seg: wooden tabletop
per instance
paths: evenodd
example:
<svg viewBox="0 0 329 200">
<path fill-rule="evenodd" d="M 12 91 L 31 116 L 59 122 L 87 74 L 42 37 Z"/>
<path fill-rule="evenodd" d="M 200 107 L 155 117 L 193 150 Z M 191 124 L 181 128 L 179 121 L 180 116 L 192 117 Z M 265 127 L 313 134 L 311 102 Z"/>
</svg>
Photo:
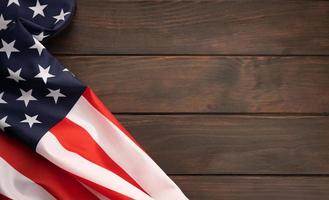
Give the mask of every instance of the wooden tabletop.
<svg viewBox="0 0 329 200">
<path fill-rule="evenodd" d="M 178 184 L 190 199 L 205 200 L 329 200 L 329 1 L 289 1 L 285 0 L 215 1 L 143 1 L 79 0 L 76 16 L 69 27 L 55 39 L 46 44 L 52 52 L 83 81 L 91 86 L 110 109 L 145 148 L 150 155 Z"/>
</svg>

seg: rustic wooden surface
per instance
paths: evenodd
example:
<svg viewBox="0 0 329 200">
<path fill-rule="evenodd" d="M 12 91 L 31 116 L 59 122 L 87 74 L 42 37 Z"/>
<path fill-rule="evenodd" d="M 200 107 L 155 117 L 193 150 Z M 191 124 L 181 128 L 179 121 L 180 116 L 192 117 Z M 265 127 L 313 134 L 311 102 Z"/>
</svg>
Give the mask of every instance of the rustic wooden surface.
<svg viewBox="0 0 329 200">
<path fill-rule="evenodd" d="M 325 174 L 329 172 L 329 118 L 325 116 L 249 116 L 245 115 L 233 116 L 209 115 L 118 115 L 120 121 L 127 127 L 149 152 L 152 157 L 161 165 L 164 170 L 171 174 L 295 174 Z"/>
<path fill-rule="evenodd" d="M 48 44 L 52 52 L 83 81 L 89 84 L 156 161 L 177 183 L 190 199 L 211 200 L 283 200 L 329 200 L 329 12 L 329 1 L 280 0 L 212 1 L 143 1 L 79 0 L 76 15 L 71 26 Z"/>
<path fill-rule="evenodd" d="M 62 62 L 71 68 L 74 73 L 91 86 L 107 105 L 115 112 L 143 113 L 148 112 L 155 113 L 159 112 L 166 113 L 185 112 L 210 113 L 252 113 L 256 112 L 267 113 L 279 112 L 284 113 L 329 113 L 329 57 L 318 56 L 304 57 L 261 57 L 255 56 L 251 57 L 237 56 L 159 56 L 155 57 L 151 56 L 71 56 L 59 57 Z"/>
<path fill-rule="evenodd" d="M 328 189 L 329 177 L 294 177 L 278 176 L 274 177 L 262 176 L 174 176 L 173 178 L 181 187 L 189 195 L 190 199 L 198 199 L 202 200 L 206 199 L 231 200 L 262 200 L 266 199 L 281 200 L 324 200 L 329 199 L 329 191 Z"/>
<path fill-rule="evenodd" d="M 77 13 L 73 21 L 74 25 L 69 27 L 67 34 L 63 34 L 60 40 L 53 41 L 56 45 L 51 46 L 55 53 L 79 54 L 203 54 L 276 54 L 280 55 L 293 54 L 320 55 L 329 53 L 329 23 L 328 14 L 329 5 L 327 1 L 308 1 L 298 0 L 294 1 L 280 0 L 263 0 L 225 1 L 221 0 L 203 1 L 192 0 L 186 1 L 143 1 L 133 0 L 123 1 L 99 0 L 95 1 L 89 0 L 79 0 Z"/>
</svg>

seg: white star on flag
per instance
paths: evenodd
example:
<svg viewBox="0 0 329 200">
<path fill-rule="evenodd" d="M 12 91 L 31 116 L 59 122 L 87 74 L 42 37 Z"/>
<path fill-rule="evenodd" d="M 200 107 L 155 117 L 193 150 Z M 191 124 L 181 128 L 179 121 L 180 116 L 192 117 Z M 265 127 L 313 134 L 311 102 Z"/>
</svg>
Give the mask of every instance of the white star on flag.
<svg viewBox="0 0 329 200">
<path fill-rule="evenodd" d="M 8 103 L 4 100 L 3 99 L 4 92 L 1 92 L 0 95 L 0 104 L 5 104 Z"/>
<path fill-rule="evenodd" d="M 12 52 L 19 52 L 19 50 L 18 50 L 14 47 L 16 40 L 11 41 L 13 42 L 8 43 L 2 39 L 1 40 L 3 46 L 0 50 L 0 52 L 5 52 L 6 54 L 8 59 L 9 59 Z"/>
<path fill-rule="evenodd" d="M 33 35 L 33 37 L 34 37 L 39 41 L 43 41 L 44 38 L 48 37 L 48 35 L 45 35 L 44 32 L 42 32 L 37 35 Z"/>
<path fill-rule="evenodd" d="M 12 4 L 14 3 L 15 4 L 18 6 L 20 6 L 19 1 L 17 0 L 8 0 L 8 2 L 7 7 L 8 7 Z"/>
<path fill-rule="evenodd" d="M 32 7 L 28 7 L 32 10 L 33 10 L 34 14 L 33 12 L 33 17 L 31 18 L 37 17 L 35 16 L 40 15 L 44 17 L 45 17 L 44 12 L 43 10 L 48 6 L 47 4 L 41 5 L 39 1 L 40 0 L 37 0 L 36 5 Z"/>
<path fill-rule="evenodd" d="M 62 20 L 63 22 L 65 20 L 65 16 L 71 13 L 69 12 L 64 12 L 63 9 L 61 9 L 60 14 L 56 16 L 54 16 L 52 17 L 56 19 L 56 20 L 54 24 L 55 24 Z"/>
<path fill-rule="evenodd" d="M 41 78 L 44 82 L 46 85 L 48 78 L 56 77 L 54 75 L 49 73 L 50 68 L 51 66 L 46 67 L 48 68 L 43 68 L 42 66 L 38 65 L 39 69 L 39 72 L 41 72 L 34 77 L 37 78 Z"/>
<path fill-rule="evenodd" d="M 17 99 L 19 101 L 24 101 L 26 107 L 27 107 L 30 101 L 33 101 L 38 100 L 32 96 L 32 91 L 33 91 L 32 89 L 28 91 L 23 91 L 25 90 L 20 89 L 22 96 Z"/>
<path fill-rule="evenodd" d="M 54 99 L 55 103 L 56 105 L 57 103 L 57 102 L 60 96 L 61 97 L 66 97 L 64 94 L 60 93 L 60 89 L 55 90 L 49 89 L 48 89 L 50 93 L 47 95 L 45 96 L 50 97 L 52 97 Z"/>
<path fill-rule="evenodd" d="M 23 79 L 20 75 L 22 69 L 21 68 L 15 72 L 8 68 L 9 77 L 8 75 L 6 78 L 11 79 L 17 82 L 21 81 L 25 81 L 25 79 Z"/>
<path fill-rule="evenodd" d="M 37 50 L 40 56 L 44 48 L 45 50 L 45 48 L 37 39 L 33 37 L 34 43 L 35 44 L 28 48 L 33 49 L 37 49 Z"/>
<path fill-rule="evenodd" d="M 7 123 L 6 122 L 8 116 L 6 116 L 1 119 L 0 120 L 0 128 L 3 132 L 5 128 L 10 127 L 11 126 Z"/>
<path fill-rule="evenodd" d="M 26 114 L 25 115 L 25 120 L 22 120 L 21 123 L 28 123 L 31 129 L 32 127 L 35 123 L 41 123 L 41 122 L 37 120 L 38 115 L 33 116 L 33 117 Z"/>
<path fill-rule="evenodd" d="M 5 20 L 2 14 L 0 16 L 0 30 L 4 30 L 7 29 L 8 25 L 11 21 L 12 20 Z"/>
</svg>

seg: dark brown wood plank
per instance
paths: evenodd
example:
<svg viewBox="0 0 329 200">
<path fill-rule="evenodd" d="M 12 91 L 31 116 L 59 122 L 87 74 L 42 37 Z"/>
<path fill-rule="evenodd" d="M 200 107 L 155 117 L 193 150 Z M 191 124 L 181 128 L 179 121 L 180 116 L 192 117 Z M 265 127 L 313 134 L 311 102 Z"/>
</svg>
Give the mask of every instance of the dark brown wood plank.
<svg viewBox="0 0 329 200">
<path fill-rule="evenodd" d="M 154 113 L 197 112 L 226 113 L 247 113 L 251 112 L 270 113 L 329 113 L 329 56 L 291 57 L 262 57 L 196 56 L 171 56 L 167 57 L 137 56 L 86 56 L 69 57 L 65 56 L 59 59 L 84 81 L 91 86 L 113 112 L 120 112 L 139 113 L 150 112 Z"/>
<path fill-rule="evenodd" d="M 329 117 L 323 116 L 229 116 L 207 115 L 119 115 L 119 119 L 146 150 L 167 173 L 172 174 L 329 174 Z"/>
<path fill-rule="evenodd" d="M 180 176 L 176 177 L 172 177 L 191 200 L 265 200 L 325 200 L 329 199 L 329 177 L 269 177 L 249 176 L 245 177 L 237 176 Z"/>
<path fill-rule="evenodd" d="M 329 54 L 329 1 L 298 1 L 276 0 L 220 1 L 139 1 L 79 0 L 77 12 L 72 25 L 59 37 L 50 43 L 50 50 L 59 54 L 197 54 L 229 54 L 250 55 L 261 54 L 290 55 L 301 54 L 310 55 Z"/>
</svg>

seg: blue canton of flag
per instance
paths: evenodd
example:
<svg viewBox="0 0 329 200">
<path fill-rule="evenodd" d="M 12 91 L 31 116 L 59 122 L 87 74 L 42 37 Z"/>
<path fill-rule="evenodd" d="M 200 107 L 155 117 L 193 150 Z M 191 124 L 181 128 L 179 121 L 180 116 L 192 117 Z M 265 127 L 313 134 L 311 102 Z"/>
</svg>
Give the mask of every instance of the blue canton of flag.
<svg viewBox="0 0 329 200">
<path fill-rule="evenodd" d="M 71 75 L 72 74 L 57 61 L 54 57 L 50 55 L 41 42 L 57 33 L 67 22 L 70 18 L 72 10 L 74 6 L 71 1 L 42 1 L 26 1 L 11 0 L 7 3 L 1 1 L 0 27 L 1 31 L 0 35 L 1 37 L 0 59 L 1 63 L 0 70 L 0 129 L 5 132 L 22 140 L 29 145 L 34 148 L 41 137 L 53 126 L 64 117 L 80 96 L 86 87 Z"/>
</svg>

